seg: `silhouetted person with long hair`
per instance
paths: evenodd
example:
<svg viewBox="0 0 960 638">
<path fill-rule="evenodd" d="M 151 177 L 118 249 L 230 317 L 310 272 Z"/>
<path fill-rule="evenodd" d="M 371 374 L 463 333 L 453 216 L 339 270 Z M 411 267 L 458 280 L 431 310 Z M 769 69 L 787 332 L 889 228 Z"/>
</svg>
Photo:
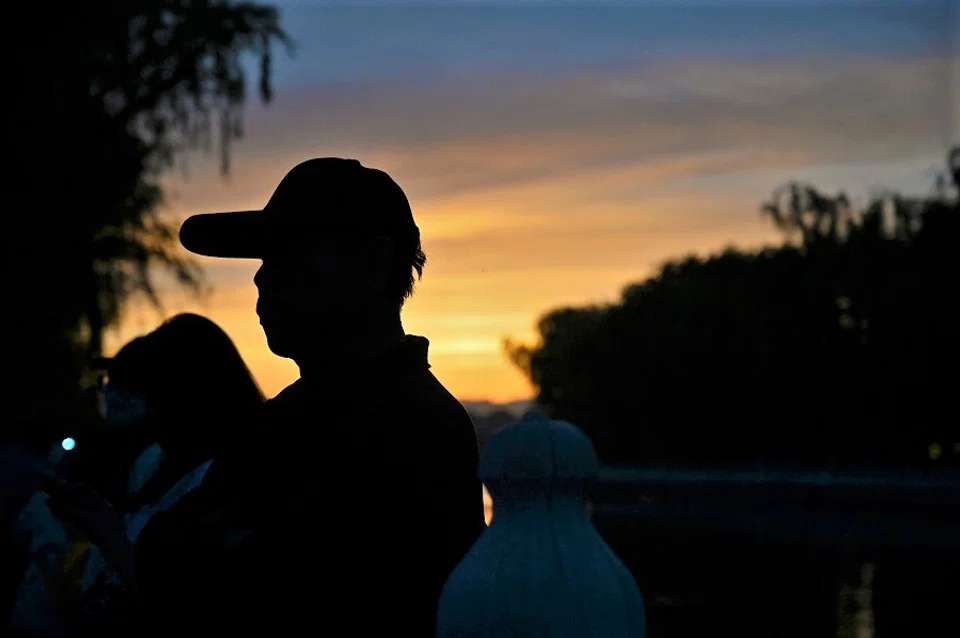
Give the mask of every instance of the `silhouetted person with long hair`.
<svg viewBox="0 0 960 638">
<path fill-rule="evenodd" d="M 216 323 L 198 315 L 181 313 L 152 332 L 129 342 L 112 358 L 102 363 L 110 375 L 104 389 L 105 420 L 114 427 L 145 428 L 156 443 L 154 454 L 148 449 L 133 466 L 124 498 L 112 508 L 87 492 L 66 486 L 56 492 L 51 503 L 55 511 L 79 527 L 99 548 L 88 557 L 81 601 L 86 609 L 93 598 L 106 612 L 92 618 L 78 613 L 76 631 L 93 635 L 143 633 L 149 630 L 141 624 L 154 622 L 149 615 L 137 617 L 136 605 L 125 596 L 117 597 L 118 585 L 139 595 L 141 583 L 148 592 L 190 588 L 189 574 L 171 572 L 169 568 L 190 559 L 182 539 L 183 530 L 189 529 L 198 513 L 182 507 L 174 517 L 161 516 L 202 484 L 211 465 L 235 437 L 249 436 L 265 400 L 250 372 L 229 336 Z"/>
<path fill-rule="evenodd" d="M 257 312 L 271 351 L 298 363 L 301 378 L 268 403 L 262 436 L 249 439 L 249 451 L 236 463 L 233 477 L 223 477 L 224 486 L 242 484 L 244 474 L 258 474 L 263 485 L 247 538 L 238 542 L 220 572 L 230 579 L 218 590 L 233 601 L 219 621 L 270 627 L 278 631 L 311 626 L 351 635 L 432 635 L 438 598 L 447 576 L 484 529 L 482 490 L 477 474 L 478 455 L 476 435 L 468 413 L 429 371 L 426 338 L 405 334 L 400 311 L 426 261 L 406 194 L 387 174 L 348 159 L 324 158 L 302 162 L 286 175 L 263 210 L 193 216 L 181 228 L 181 243 L 202 255 L 263 260 L 254 280 L 258 290 Z"/>
<path fill-rule="evenodd" d="M 264 401 L 264 397 L 231 339 L 216 323 L 202 316 L 186 313 L 175 316 L 147 335 L 133 340 L 106 363 L 109 381 L 105 389 L 107 416 L 114 412 L 120 417 L 146 425 L 165 456 L 157 473 L 138 496 L 139 502 L 151 502 L 189 471 L 209 459 L 233 437 L 243 433 Z"/>
</svg>

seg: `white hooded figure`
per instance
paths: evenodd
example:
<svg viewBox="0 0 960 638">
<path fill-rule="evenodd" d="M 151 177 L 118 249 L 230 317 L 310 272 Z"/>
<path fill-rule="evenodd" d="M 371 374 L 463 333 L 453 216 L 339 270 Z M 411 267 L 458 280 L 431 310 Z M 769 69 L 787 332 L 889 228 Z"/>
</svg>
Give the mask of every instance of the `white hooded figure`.
<svg viewBox="0 0 960 638">
<path fill-rule="evenodd" d="M 493 497 L 494 511 L 492 522 L 451 574 L 443 590 L 438 609 L 437 638 L 643 638 L 645 634 L 645 607 L 633 576 L 603 540 L 590 521 L 587 490 L 600 466 L 592 442 L 575 426 L 531 412 L 518 423 L 503 429 L 485 445 L 479 475 Z"/>
</svg>

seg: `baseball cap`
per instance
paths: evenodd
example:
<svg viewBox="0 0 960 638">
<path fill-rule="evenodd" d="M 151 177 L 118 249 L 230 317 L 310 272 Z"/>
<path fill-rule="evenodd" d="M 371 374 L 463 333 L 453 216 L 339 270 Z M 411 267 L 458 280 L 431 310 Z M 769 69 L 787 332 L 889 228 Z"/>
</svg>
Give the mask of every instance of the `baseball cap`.
<svg viewBox="0 0 960 638">
<path fill-rule="evenodd" d="M 357 159 L 326 157 L 307 160 L 293 167 L 284 177 L 262 210 L 197 214 L 186 219 L 180 228 L 180 242 L 187 250 L 200 255 L 228 258 L 261 258 L 270 252 L 307 249 L 312 238 L 322 235 L 344 234 L 363 237 L 384 236 L 403 246 L 419 244 L 419 230 L 415 223 L 407 197 L 398 184 L 384 171 L 363 166 Z"/>
</svg>

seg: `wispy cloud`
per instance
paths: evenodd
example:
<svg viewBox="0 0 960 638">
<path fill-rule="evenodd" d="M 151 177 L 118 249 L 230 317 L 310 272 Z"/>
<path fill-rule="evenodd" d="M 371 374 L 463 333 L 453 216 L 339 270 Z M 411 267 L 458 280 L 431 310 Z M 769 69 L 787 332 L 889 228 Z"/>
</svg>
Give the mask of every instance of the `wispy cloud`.
<svg viewBox="0 0 960 638">
<path fill-rule="evenodd" d="M 765 63 L 750 61 L 711 63 L 697 60 L 650 66 L 577 70 L 561 75 L 491 73 L 422 83 L 382 83 L 291 92 L 266 109 L 253 108 L 234 183 L 240 185 L 235 199 L 264 201 L 263 181 L 271 182 L 297 159 L 326 152 L 363 156 L 398 173 L 415 198 L 423 200 L 501 183 L 522 182 L 685 153 L 739 153 L 748 163 L 761 154 L 782 153 L 816 160 L 861 161 L 908 155 L 945 146 L 951 132 L 950 65 L 946 59 L 834 59 Z"/>
</svg>

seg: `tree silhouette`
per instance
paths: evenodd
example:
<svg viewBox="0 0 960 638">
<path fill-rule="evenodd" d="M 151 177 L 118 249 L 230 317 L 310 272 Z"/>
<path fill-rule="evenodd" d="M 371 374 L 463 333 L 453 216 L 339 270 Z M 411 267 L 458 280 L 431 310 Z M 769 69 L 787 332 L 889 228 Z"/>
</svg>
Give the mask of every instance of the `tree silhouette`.
<svg viewBox="0 0 960 638">
<path fill-rule="evenodd" d="M 808 184 L 791 183 L 779 188 L 760 210 L 784 232 L 785 245 L 752 253 L 730 250 L 708 259 L 690 258 L 667 263 L 656 277 L 625 288 L 619 302 L 606 307 L 564 308 L 549 313 L 539 322 L 540 342 L 532 346 L 506 342 L 507 353 L 537 387 L 539 404 L 554 416 L 578 423 L 596 440 L 599 453 L 609 462 L 738 463 L 765 461 L 781 463 L 926 463 L 930 443 L 960 441 L 960 430 L 941 415 L 950 413 L 950 371 L 960 352 L 960 334 L 955 328 L 960 299 L 953 246 L 960 235 L 956 165 L 960 152 L 954 148 L 949 157 L 952 179 L 943 178 L 932 196 L 914 198 L 885 192 L 856 210 L 846 195 L 827 196 Z"/>
<path fill-rule="evenodd" d="M 10 361 L 19 377 L 8 389 L 15 425 L 76 418 L 77 381 L 86 359 L 101 352 L 103 332 L 118 320 L 130 298 L 140 293 L 158 305 L 154 276 L 163 269 L 194 290 L 202 289 L 201 269 L 176 251 L 176 229 L 160 214 L 164 194 L 158 179 L 187 148 L 218 146 L 223 172 L 229 168 L 230 141 L 242 134 L 240 112 L 248 93 L 244 60 L 253 55 L 259 62 L 259 96 L 269 100 L 271 49 L 276 43 L 291 44 L 280 27 L 277 10 L 257 3 L 220 0 L 98 0 L 52 7 L 40 2 L 17 7 L 21 21 L 34 27 L 8 67 L 7 83 L 18 93 L 9 116 L 18 204 L 8 219 L 8 333 L 14 341 Z"/>
</svg>

